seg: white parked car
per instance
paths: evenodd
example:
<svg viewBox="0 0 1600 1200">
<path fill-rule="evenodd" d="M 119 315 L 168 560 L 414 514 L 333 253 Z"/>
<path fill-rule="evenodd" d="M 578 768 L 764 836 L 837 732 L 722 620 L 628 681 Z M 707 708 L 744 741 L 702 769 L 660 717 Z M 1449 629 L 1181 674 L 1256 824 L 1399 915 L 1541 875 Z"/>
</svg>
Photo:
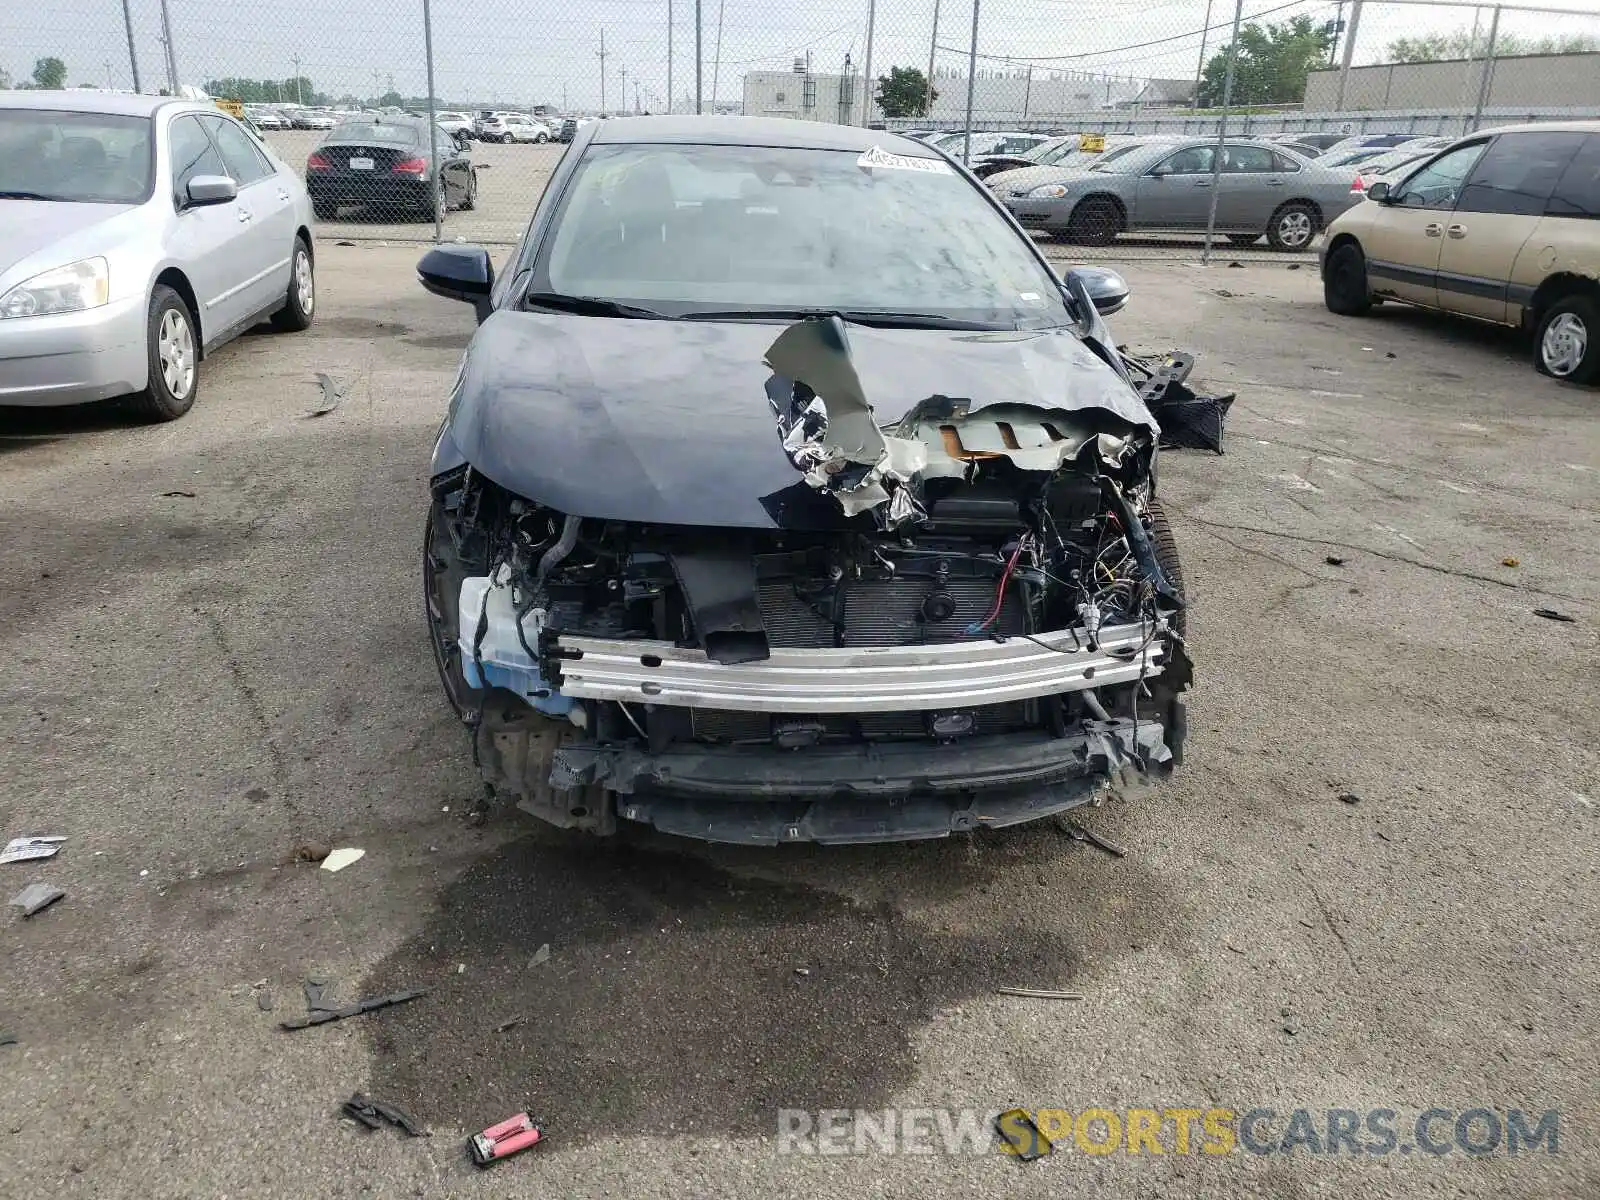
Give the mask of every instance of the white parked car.
<svg viewBox="0 0 1600 1200">
<path fill-rule="evenodd" d="M 521 114 L 509 113 L 500 113 L 480 120 L 478 127 L 480 140 L 496 142 L 522 142 L 543 143 L 551 140 L 551 130 L 545 125 Z"/>
<path fill-rule="evenodd" d="M 475 136 L 475 130 L 472 120 L 464 113 L 453 111 L 437 111 L 435 115 L 435 121 L 439 128 L 453 135 L 471 138 Z"/>
<path fill-rule="evenodd" d="M 249 104 L 244 106 L 245 115 L 258 129 L 268 131 L 278 131 L 290 128 L 289 120 L 276 109 L 266 105 Z"/>
<path fill-rule="evenodd" d="M 288 331 L 307 329 L 315 309 L 311 203 L 300 177 L 238 123 L 211 104 L 163 97 L 56 91 L 0 92 L 0 405 L 60 406 L 128 395 L 139 412 L 158 421 L 178 418 L 193 406 L 198 392 L 201 362 L 229 339 L 265 319 Z"/>
</svg>

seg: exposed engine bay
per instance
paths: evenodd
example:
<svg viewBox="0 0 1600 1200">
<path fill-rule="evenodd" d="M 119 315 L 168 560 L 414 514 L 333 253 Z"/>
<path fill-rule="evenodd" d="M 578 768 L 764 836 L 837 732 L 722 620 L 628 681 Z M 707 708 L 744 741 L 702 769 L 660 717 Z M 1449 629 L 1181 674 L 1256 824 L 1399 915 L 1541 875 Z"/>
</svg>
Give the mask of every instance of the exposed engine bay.
<svg viewBox="0 0 1600 1200">
<path fill-rule="evenodd" d="M 966 405 L 935 396 L 882 430 L 849 370 L 849 345 L 836 319 L 792 325 L 772 347 L 767 395 L 800 488 L 837 510 L 816 528 L 715 528 L 574 517 L 521 498 L 466 465 L 435 479 L 427 558 L 433 639 L 450 697 L 473 732 L 476 760 L 493 789 L 555 824 L 610 833 L 619 817 L 694 836 L 733 841 L 853 841 L 945 835 L 964 828 L 1012 823 L 1093 801 L 1122 770 L 1163 771 L 1181 758 L 1189 667 L 1183 645 L 1183 582 L 1171 533 L 1152 491 L 1155 433 L 1107 413 Z M 822 348 L 824 364 L 786 352 L 784 338 Z"/>
</svg>

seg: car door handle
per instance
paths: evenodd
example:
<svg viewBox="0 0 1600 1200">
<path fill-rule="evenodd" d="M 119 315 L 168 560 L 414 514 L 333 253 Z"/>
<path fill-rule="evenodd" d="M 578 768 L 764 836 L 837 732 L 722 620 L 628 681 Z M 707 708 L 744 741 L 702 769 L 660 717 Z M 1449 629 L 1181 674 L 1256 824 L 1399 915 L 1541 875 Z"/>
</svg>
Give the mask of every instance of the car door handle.
<svg viewBox="0 0 1600 1200">
<path fill-rule="evenodd" d="M 1425 235 L 1429 237 L 1440 237 L 1443 232 L 1443 226 L 1437 223 L 1431 223 L 1424 228 Z"/>
<path fill-rule="evenodd" d="M 1280 187 L 1284 186 L 1284 182 L 1282 179 L 1274 178 L 1267 181 L 1267 185 L 1273 187 Z"/>
<path fill-rule="evenodd" d="M 289 191 L 280 189 L 277 194 L 279 201 L 289 201 L 291 198 L 291 194 Z"/>
<path fill-rule="evenodd" d="M 1206 179 L 1207 180 L 1198 180 L 1192 185 L 1196 188 L 1209 188 L 1211 184 L 1210 180 Z"/>
<path fill-rule="evenodd" d="M 1451 224 L 1447 230 L 1447 235 L 1453 239 L 1459 239 L 1464 238 L 1467 234 L 1467 230 L 1465 226 L 1460 224 Z"/>
</svg>

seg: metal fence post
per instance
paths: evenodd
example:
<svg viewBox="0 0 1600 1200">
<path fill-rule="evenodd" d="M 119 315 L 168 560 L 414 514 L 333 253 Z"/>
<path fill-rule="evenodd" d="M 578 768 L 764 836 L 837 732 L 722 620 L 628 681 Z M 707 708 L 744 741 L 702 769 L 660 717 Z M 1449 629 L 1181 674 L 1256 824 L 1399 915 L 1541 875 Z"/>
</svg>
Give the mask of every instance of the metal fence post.
<svg viewBox="0 0 1600 1200">
<path fill-rule="evenodd" d="M 130 0 L 122 0 L 122 4 L 132 79 L 134 93 L 138 93 L 142 91 L 131 13 Z"/>
<path fill-rule="evenodd" d="M 1359 27 L 1363 4 L 1362 0 L 1354 0 L 1349 25 L 1347 30 L 1340 72 L 1335 110 L 1342 113 L 1345 107 L 1346 93 Z"/>
<path fill-rule="evenodd" d="M 447 195 L 439 158 L 433 49 L 430 0 L 422 0 L 424 27 L 428 117 L 430 140 L 430 164 L 432 180 L 438 191 L 433 207 L 434 222 L 434 240 L 436 244 L 442 241 L 442 224 Z"/>
<path fill-rule="evenodd" d="M 673 0 L 667 0 L 667 37 L 666 41 L 667 63 L 666 71 L 667 91 L 667 115 L 673 112 L 674 101 L 673 46 Z"/>
<path fill-rule="evenodd" d="M 1222 161 L 1224 156 L 1227 121 L 1235 78 L 1238 53 L 1238 42 L 1242 17 L 1243 0 L 1237 0 L 1231 38 L 1228 53 L 1222 108 L 1219 115 L 1217 140 L 1214 156 L 1206 232 L 1202 255 L 1202 265 L 1209 264 L 1214 235 Z"/>
<path fill-rule="evenodd" d="M 702 0 L 695 0 L 695 55 L 696 59 L 695 72 L 695 111 L 697 115 L 703 113 L 703 49 Z"/>
<path fill-rule="evenodd" d="M 965 135 L 963 141 L 963 163 L 967 165 L 970 161 L 971 138 L 974 108 L 976 64 L 980 9 L 980 0 L 973 0 L 973 11 L 969 53 L 969 66 L 964 125 Z"/>
<path fill-rule="evenodd" d="M 1490 92 L 1494 67 L 1494 58 L 1501 8 L 1497 5 L 1493 10 L 1484 60 L 1479 91 L 1473 116 L 1471 130 L 1475 131 L 1481 127 L 1482 115 Z"/>
</svg>

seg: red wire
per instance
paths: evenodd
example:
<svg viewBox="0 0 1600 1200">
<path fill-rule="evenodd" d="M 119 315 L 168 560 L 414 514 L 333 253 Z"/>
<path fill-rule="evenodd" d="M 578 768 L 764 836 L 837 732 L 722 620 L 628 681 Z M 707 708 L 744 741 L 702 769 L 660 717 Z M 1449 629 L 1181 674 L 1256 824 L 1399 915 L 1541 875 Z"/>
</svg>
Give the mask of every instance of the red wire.
<svg viewBox="0 0 1600 1200">
<path fill-rule="evenodd" d="M 1008 581 L 1020 556 L 1022 549 L 1022 542 L 1020 541 L 1010 558 L 1000 581 L 995 602 L 991 611 L 976 628 L 982 629 L 993 623 L 999 616 L 1003 603 Z"/>
</svg>

